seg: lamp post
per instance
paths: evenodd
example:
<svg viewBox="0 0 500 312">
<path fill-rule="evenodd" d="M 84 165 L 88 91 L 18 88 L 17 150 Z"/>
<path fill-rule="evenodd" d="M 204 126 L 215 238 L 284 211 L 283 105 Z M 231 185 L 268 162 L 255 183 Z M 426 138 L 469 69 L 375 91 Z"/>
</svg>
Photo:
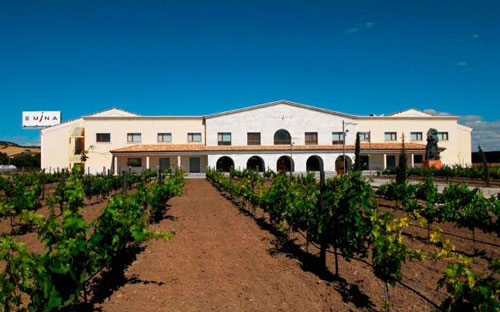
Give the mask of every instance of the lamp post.
<svg viewBox="0 0 500 312">
<path fill-rule="evenodd" d="M 371 177 L 371 175 L 372 175 L 370 163 L 371 163 L 371 130 L 369 130 L 368 135 L 369 145 L 368 162 L 368 169 Z"/>
<path fill-rule="evenodd" d="M 346 133 L 345 126 L 350 125 L 357 125 L 357 123 L 349 122 L 345 122 L 345 120 L 342 120 L 342 127 L 343 143 L 342 141 L 343 147 L 343 167 L 344 173 L 347 172 L 346 167 L 345 149 L 345 141 Z"/>
<path fill-rule="evenodd" d="M 298 139 L 299 138 L 291 137 L 290 144 L 290 177 L 292 177 L 293 167 L 293 147 L 295 143 L 294 139 Z"/>
</svg>

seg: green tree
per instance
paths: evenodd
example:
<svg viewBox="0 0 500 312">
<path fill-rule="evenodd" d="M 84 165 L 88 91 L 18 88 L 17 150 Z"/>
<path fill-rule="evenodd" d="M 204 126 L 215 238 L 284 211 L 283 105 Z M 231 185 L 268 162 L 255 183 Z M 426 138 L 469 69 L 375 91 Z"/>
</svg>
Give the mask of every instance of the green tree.
<svg viewBox="0 0 500 312">
<path fill-rule="evenodd" d="M 11 160 L 11 164 L 12 164 L 19 168 L 40 168 L 40 154 L 23 153 L 13 157 Z"/>
<path fill-rule="evenodd" d="M 10 162 L 9 156 L 5 153 L 0 152 L 0 165 L 8 165 Z"/>
<path fill-rule="evenodd" d="M 402 147 L 401 152 L 399 156 L 399 161 L 398 166 L 396 172 L 396 182 L 397 184 L 401 184 L 406 183 L 407 173 L 407 157 L 405 149 L 405 144 L 404 137 L 403 135 L 402 142 Z"/>
<path fill-rule="evenodd" d="M 355 150 L 355 161 L 353 169 L 353 171 L 358 172 L 356 171 L 361 171 L 362 166 L 362 162 L 360 156 L 360 136 L 359 132 L 356 133 Z"/>
</svg>

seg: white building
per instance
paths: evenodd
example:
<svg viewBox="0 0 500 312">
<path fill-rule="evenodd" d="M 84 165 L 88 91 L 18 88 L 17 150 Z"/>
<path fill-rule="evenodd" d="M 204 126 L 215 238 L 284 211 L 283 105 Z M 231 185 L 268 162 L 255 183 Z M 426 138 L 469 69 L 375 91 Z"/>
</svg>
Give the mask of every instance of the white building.
<svg viewBox="0 0 500 312">
<path fill-rule="evenodd" d="M 439 131 L 442 164 L 447 165 L 471 165 L 471 129 L 457 123 L 459 116 L 433 116 L 414 109 L 383 116 L 366 116 L 346 114 L 288 101 L 281 100 L 235 110 L 203 116 L 142 116 L 115 108 L 62 123 L 42 130 L 41 140 L 42 152 L 42 168 L 49 171 L 81 165 L 90 173 L 106 172 L 139 171 L 147 169 L 164 169 L 168 167 L 179 167 L 188 172 L 204 172 L 207 166 L 225 170 L 231 167 L 242 169 L 249 167 L 260 170 L 292 170 L 296 172 L 316 171 L 322 168 L 327 172 L 335 172 L 343 167 L 343 153 L 348 166 L 354 158 L 354 145 L 357 131 L 361 139 L 361 153 L 366 164 L 373 170 L 379 170 L 396 165 L 404 138 L 410 166 L 421 166 L 424 157 L 427 130 L 434 127 Z M 82 153 L 88 157 L 83 163 Z"/>
</svg>

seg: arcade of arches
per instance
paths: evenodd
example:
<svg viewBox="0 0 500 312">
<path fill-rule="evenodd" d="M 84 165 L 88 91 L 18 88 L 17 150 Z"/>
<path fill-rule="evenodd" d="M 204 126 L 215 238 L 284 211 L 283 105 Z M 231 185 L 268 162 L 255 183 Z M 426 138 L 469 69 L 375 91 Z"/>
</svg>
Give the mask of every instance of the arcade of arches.
<svg viewBox="0 0 500 312">
<path fill-rule="evenodd" d="M 277 172 L 287 172 L 294 171 L 294 160 L 289 156 L 286 155 L 279 157 L 276 163 Z M 311 172 L 320 171 L 324 169 L 323 159 L 317 155 L 313 155 L 308 158 L 306 162 L 306 171 Z M 252 170 L 259 172 L 264 172 L 266 167 L 263 159 L 258 156 L 252 156 L 247 161 L 246 168 Z M 228 172 L 235 167 L 233 159 L 227 156 L 221 156 L 216 163 L 216 171 Z M 344 166 L 343 156 L 341 155 L 335 160 L 335 166 L 337 171 L 346 172 L 343 170 Z M 350 157 L 346 155 L 346 163 L 347 171 L 349 171 L 352 165 L 352 161 Z"/>
</svg>

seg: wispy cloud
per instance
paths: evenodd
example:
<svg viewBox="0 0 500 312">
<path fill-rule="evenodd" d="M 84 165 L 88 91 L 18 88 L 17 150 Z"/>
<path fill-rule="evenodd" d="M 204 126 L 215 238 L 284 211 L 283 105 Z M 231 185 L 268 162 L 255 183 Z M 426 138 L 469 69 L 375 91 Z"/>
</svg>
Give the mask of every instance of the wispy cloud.
<svg viewBox="0 0 500 312">
<path fill-rule="evenodd" d="M 344 35 L 347 35 L 362 31 L 372 28 L 375 26 L 375 23 L 374 23 L 370 21 L 363 23 L 355 25 L 356 26 L 351 27 L 344 31 Z"/>
<path fill-rule="evenodd" d="M 477 33 L 473 33 L 473 34 L 459 40 L 461 43 L 465 43 L 471 41 L 478 40 L 480 37 L 481 36 Z"/>
<path fill-rule="evenodd" d="M 460 67 L 467 67 L 468 65 L 468 63 L 466 61 L 462 60 L 463 61 L 458 61 L 456 65 Z"/>
<path fill-rule="evenodd" d="M 500 151 L 500 120 L 494 121 L 485 121 L 483 117 L 476 115 L 465 115 L 460 117 L 459 122 L 461 124 L 472 128 L 472 151 L 478 151 L 478 145 L 481 145 L 482 149 L 486 151 Z M 433 115 L 451 115 L 447 112 L 439 112 L 433 109 L 427 109 L 423 111 Z"/>
</svg>

